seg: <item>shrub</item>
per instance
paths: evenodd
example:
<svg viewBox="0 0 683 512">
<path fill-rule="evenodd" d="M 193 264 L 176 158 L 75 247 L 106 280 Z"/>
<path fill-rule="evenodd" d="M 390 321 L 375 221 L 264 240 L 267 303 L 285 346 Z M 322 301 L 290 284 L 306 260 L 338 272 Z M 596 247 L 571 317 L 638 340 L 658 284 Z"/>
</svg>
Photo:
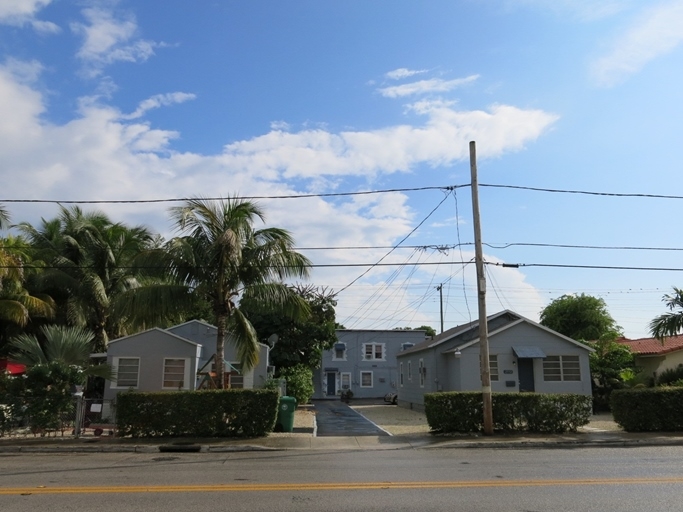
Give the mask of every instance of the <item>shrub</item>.
<svg viewBox="0 0 683 512">
<path fill-rule="evenodd" d="M 121 436 L 129 435 L 135 437 L 178 436 L 207 437 L 253 437 L 262 436 L 272 431 L 276 421 L 278 402 L 278 392 L 271 390 L 253 390 L 232 389 L 228 390 L 215 390 L 156 393 L 126 392 L 118 394 L 116 406 L 117 427 Z"/>
<path fill-rule="evenodd" d="M 645 388 L 613 391 L 611 398 L 611 406 L 615 421 L 627 431 L 632 432 L 655 431 L 678 431 L 683 430 L 683 388 L 677 387 L 660 387 L 656 388 Z"/>
<path fill-rule="evenodd" d="M 656 381 L 656 385 L 660 386 L 663 385 L 667 385 L 679 380 L 683 379 L 683 365 L 679 365 L 678 367 L 665 370 L 657 376 Z"/>
<path fill-rule="evenodd" d="M 282 369 L 279 376 L 287 381 L 287 395 L 296 398 L 298 405 L 308 403 L 314 392 L 313 379 L 313 373 L 311 369 L 303 365 L 296 366 Z"/>
<path fill-rule="evenodd" d="M 592 397 L 584 395 L 567 394 L 493 393 L 492 398 L 494 429 L 500 431 L 524 431 L 544 433 L 561 433 L 569 431 L 576 431 L 578 427 L 588 423 L 592 407 Z M 425 411 L 432 432 L 478 432 L 483 430 L 483 405 L 481 392 L 447 392 L 425 394 Z"/>
</svg>

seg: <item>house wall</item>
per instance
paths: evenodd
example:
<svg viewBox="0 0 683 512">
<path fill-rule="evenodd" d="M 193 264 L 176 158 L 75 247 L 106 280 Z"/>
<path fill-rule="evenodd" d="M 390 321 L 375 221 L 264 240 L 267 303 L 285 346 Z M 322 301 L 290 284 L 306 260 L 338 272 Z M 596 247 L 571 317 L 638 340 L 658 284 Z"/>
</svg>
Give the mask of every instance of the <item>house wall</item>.
<svg viewBox="0 0 683 512">
<path fill-rule="evenodd" d="M 138 334 L 110 342 L 107 349 L 107 363 L 111 365 L 116 369 L 115 358 L 126 357 L 139 358 L 138 386 L 134 390 L 149 392 L 163 391 L 164 358 L 181 358 L 189 360 L 189 367 L 185 370 L 189 378 L 184 389 L 194 390 L 196 383 L 194 377 L 197 371 L 198 353 L 202 348 L 196 344 L 190 343 L 161 329 L 153 329 Z M 118 389 L 116 382 L 106 381 L 104 395 L 105 400 L 113 399 L 120 391 L 124 391 L 129 388 Z"/>
<path fill-rule="evenodd" d="M 666 370 L 678 368 L 681 365 L 683 365 L 683 350 L 678 350 L 678 351 L 667 353 L 662 355 L 644 356 L 636 355 L 635 360 L 637 367 L 641 368 L 641 374 L 648 377 L 654 377 L 659 375 Z"/>
<path fill-rule="evenodd" d="M 194 320 L 177 326 L 172 327 L 166 330 L 177 335 L 202 345 L 202 352 L 199 364 L 199 368 L 203 367 L 216 352 L 216 346 L 217 328 L 204 322 Z M 259 361 L 253 369 L 243 372 L 243 384 L 245 389 L 258 388 L 262 388 L 267 378 L 267 367 L 269 364 L 269 346 L 259 343 Z M 239 360 L 235 344 L 228 335 L 224 348 L 224 359 L 231 363 L 237 364 Z"/>
<path fill-rule="evenodd" d="M 387 331 L 371 330 L 337 330 L 338 343 L 346 344 L 345 359 L 341 360 L 335 359 L 335 349 L 324 351 L 320 368 L 314 372 L 314 398 L 332 398 L 338 396 L 341 392 L 341 373 L 349 373 L 351 378 L 350 390 L 356 398 L 379 398 L 391 392 L 397 392 L 399 378 L 396 360 L 397 353 L 401 351 L 403 343 L 411 343 L 416 344 L 424 341 L 424 331 L 413 331 L 391 330 Z M 379 344 L 383 346 L 383 360 L 370 359 L 366 361 L 364 347 L 368 343 Z M 327 395 L 327 379 L 328 373 L 334 374 L 336 382 L 334 395 Z M 372 372 L 372 387 L 361 387 L 361 372 Z"/>
<path fill-rule="evenodd" d="M 591 386 L 588 350 L 546 330 L 526 322 L 522 322 L 497 333 L 492 329 L 489 339 L 489 354 L 497 356 L 498 366 L 498 380 L 491 382 L 492 392 L 519 392 L 519 376 L 517 366 L 517 358 L 512 349 L 513 346 L 534 346 L 540 348 L 548 356 L 579 356 L 581 381 L 545 381 L 543 373 L 543 359 L 534 359 L 534 375 L 535 391 L 541 393 L 573 393 L 591 395 Z M 420 410 L 424 409 L 424 393 L 435 391 L 480 391 L 482 386 L 479 360 L 480 348 L 478 343 L 462 349 L 457 357 L 451 351 L 464 343 L 457 336 L 434 347 L 398 355 L 398 365 L 402 362 L 405 369 L 410 360 L 414 379 L 404 379 L 404 385 L 398 390 L 398 404 L 405 407 Z M 427 366 L 427 377 L 424 387 L 419 387 L 419 380 L 415 380 L 417 360 L 423 358 Z"/>
</svg>

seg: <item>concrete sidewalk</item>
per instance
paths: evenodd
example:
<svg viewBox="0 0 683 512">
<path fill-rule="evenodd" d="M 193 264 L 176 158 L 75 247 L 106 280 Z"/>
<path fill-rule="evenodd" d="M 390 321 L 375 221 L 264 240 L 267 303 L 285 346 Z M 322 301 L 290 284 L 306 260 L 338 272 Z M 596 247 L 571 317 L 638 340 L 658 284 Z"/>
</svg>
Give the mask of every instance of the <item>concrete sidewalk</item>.
<svg viewBox="0 0 683 512">
<path fill-rule="evenodd" d="M 171 451 L 182 452 L 234 452 L 257 451 L 308 450 L 334 451 L 423 449 L 472 448 L 522 449 L 535 448 L 625 447 L 652 446 L 683 446 L 683 433 L 647 433 L 597 432 L 593 433 L 571 433 L 559 435 L 503 435 L 485 436 L 473 435 L 451 436 L 429 435 L 407 436 L 310 437 L 269 437 L 254 439 L 156 439 L 140 440 L 107 438 L 93 439 L 29 439 L 12 443 L 0 442 L 0 453 L 98 453 L 115 452 L 154 453 Z"/>
</svg>

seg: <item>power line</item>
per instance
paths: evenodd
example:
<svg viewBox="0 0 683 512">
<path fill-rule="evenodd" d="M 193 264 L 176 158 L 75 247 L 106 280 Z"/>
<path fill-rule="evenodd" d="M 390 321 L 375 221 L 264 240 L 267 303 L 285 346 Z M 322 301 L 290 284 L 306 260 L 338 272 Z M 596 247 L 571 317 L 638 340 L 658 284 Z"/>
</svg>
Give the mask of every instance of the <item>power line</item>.
<svg viewBox="0 0 683 512">
<path fill-rule="evenodd" d="M 340 289 L 338 293 L 341 293 L 367 274 L 367 273 L 371 271 L 374 266 L 379 266 L 382 261 L 387 257 L 406 240 L 434 214 L 438 209 L 445 201 L 452 192 L 452 190 L 448 190 L 448 193 L 444 195 L 444 197 L 425 218 L 388 252 L 384 256 L 378 260 L 377 264 L 369 268 L 341 289 Z"/>
<path fill-rule="evenodd" d="M 397 192 L 408 192 L 432 190 L 437 190 L 450 191 L 458 188 L 471 186 L 468 184 L 461 185 L 435 186 L 389 189 L 351 192 L 303 194 L 263 196 L 198 197 L 148 199 L 132 200 L 64 200 L 42 199 L 0 199 L 0 203 L 41 203 L 64 204 L 130 204 L 184 202 L 193 199 L 202 199 L 208 201 L 222 201 L 226 199 L 261 200 L 268 199 L 294 199 L 324 197 L 339 197 L 378 194 Z"/>
<path fill-rule="evenodd" d="M 664 195 L 654 194 L 630 193 L 620 193 L 602 192 L 575 190 L 554 189 L 535 187 L 510 185 L 488 184 L 479 183 L 479 187 L 500 188 L 555 193 L 576 194 L 597 196 L 618 197 L 652 198 L 663 199 L 683 199 L 683 196 Z"/>
</svg>

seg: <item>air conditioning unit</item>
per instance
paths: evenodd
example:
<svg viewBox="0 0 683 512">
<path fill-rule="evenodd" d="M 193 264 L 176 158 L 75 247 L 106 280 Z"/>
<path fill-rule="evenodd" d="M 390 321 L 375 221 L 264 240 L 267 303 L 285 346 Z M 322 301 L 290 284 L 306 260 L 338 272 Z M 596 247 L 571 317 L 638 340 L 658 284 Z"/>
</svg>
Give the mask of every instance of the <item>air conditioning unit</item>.
<svg viewBox="0 0 683 512">
<path fill-rule="evenodd" d="M 267 373 L 270 374 L 274 374 L 275 370 L 275 366 L 270 365 L 268 366 L 267 367 Z"/>
</svg>

